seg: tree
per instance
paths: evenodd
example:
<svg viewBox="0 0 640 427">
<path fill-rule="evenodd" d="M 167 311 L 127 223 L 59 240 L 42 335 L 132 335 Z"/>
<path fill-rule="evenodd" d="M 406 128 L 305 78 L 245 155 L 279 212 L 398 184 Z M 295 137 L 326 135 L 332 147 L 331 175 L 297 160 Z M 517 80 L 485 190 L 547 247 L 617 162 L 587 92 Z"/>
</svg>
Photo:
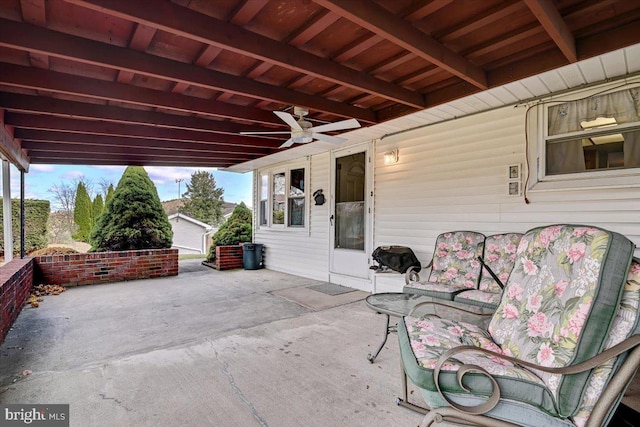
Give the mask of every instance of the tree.
<svg viewBox="0 0 640 427">
<path fill-rule="evenodd" d="M 126 250 L 171 248 L 173 232 L 166 213 L 162 207 L 156 188 L 143 167 L 139 166 L 129 166 L 124 172 L 111 198 L 107 203 L 102 215 L 98 219 L 91 233 L 91 251 L 119 251 Z"/>
<path fill-rule="evenodd" d="M 74 240 L 85 242 L 89 242 L 89 237 L 92 227 L 92 203 L 86 187 L 82 181 L 80 181 L 77 186 L 76 192 L 74 212 L 74 221 L 77 226 L 77 231 L 73 236 Z"/>
<path fill-rule="evenodd" d="M 190 182 L 186 184 L 187 190 L 182 197 L 183 205 L 180 209 L 180 212 L 202 222 L 212 225 L 218 224 L 222 221 L 224 201 L 223 198 L 224 189 L 216 187 L 215 177 L 210 173 L 205 171 L 196 171 L 191 176 Z"/>
<path fill-rule="evenodd" d="M 104 208 L 104 204 L 103 199 L 101 194 L 98 194 L 94 199 L 93 203 L 92 204 L 92 227 L 94 226 L 97 220 L 103 212 Z"/>
<path fill-rule="evenodd" d="M 103 177 L 99 179 L 98 185 L 100 188 L 101 192 L 104 196 L 103 200 L 105 198 L 106 198 L 107 195 L 110 187 L 113 192 L 113 186 L 111 182 L 107 178 Z"/>
<path fill-rule="evenodd" d="M 57 211 L 62 211 L 71 215 L 73 214 L 75 204 L 76 188 L 73 184 L 67 183 L 61 183 L 55 184 L 48 190 L 51 194 L 52 193 L 55 205 L 58 207 Z"/>
<path fill-rule="evenodd" d="M 105 205 L 112 199 L 114 191 L 115 191 L 113 185 L 114 184 L 110 184 L 105 194 L 106 194 L 104 204 L 105 202 Z"/>
<path fill-rule="evenodd" d="M 50 217 L 49 229 L 51 233 L 50 236 L 52 243 L 63 243 L 70 242 L 75 227 L 74 218 L 74 214 L 76 191 L 77 186 L 70 183 L 60 183 L 54 185 L 48 190 L 53 196 L 54 211 Z"/>
</svg>

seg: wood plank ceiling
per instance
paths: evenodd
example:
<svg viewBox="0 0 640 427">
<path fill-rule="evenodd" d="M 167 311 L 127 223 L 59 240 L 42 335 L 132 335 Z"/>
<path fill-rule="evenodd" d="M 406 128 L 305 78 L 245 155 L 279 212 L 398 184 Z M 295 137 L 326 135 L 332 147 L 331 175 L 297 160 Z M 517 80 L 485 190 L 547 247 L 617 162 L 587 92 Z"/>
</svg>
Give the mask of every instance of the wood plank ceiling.
<svg viewBox="0 0 640 427">
<path fill-rule="evenodd" d="M 278 152 L 287 135 L 243 136 L 240 131 L 289 129 L 272 111 L 290 111 L 293 105 L 307 107 L 315 124 L 355 118 L 366 127 L 640 42 L 640 0 L 272 0 L 156 0 L 134 1 L 110 0 L 0 0 L 0 136 L 3 154 L 23 170 L 30 164 L 151 165 L 228 167 Z"/>
</svg>

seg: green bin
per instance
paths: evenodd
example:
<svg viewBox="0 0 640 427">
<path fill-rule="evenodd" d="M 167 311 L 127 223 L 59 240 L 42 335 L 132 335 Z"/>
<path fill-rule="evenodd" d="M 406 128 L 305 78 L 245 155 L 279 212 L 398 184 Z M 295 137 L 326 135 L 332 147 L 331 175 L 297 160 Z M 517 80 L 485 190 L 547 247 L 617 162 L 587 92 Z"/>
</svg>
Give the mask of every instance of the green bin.
<svg viewBox="0 0 640 427">
<path fill-rule="evenodd" d="M 263 244 L 251 243 L 245 243 L 243 246 L 243 264 L 245 270 L 255 270 L 260 269 L 264 267 L 262 258 Z"/>
</svg>

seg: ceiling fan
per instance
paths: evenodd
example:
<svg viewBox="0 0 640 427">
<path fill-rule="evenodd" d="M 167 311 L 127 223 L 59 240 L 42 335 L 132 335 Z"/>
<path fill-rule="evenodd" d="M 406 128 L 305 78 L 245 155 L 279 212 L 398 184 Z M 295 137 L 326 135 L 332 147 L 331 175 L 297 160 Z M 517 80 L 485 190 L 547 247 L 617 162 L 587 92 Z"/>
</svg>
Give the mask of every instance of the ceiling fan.
<svg viewBox="0 0 640 427">
<path fill-rule="evenodd" d="M 311 122 L 305 120 L 305 116 L 308 115 L 308 110 L 301 107 L 293 106 L 294 110 L 293 115 L 289 113 L 281 111 L 273 111 L 276 115 L 292 128 L 290 131 L 280 131 L 264 132 L 260 131 L 252 132 L 241 132 L 242 135 L 281 134 L 289 133 L 292 137 L 279 147 L 282 148 L 290 147 L 295 143 L 308 143 L 316 140 L 338 144 L 347 140 L 346 139 L 328 135 L 321 133 L 325 132 L 350 129 L 361 127 L 359 123 L 356 119 L 349 119 L 337 122 L 324 124 L 317 126 L 313 126 Z M 298 117 L 297 121 L 294 115 Z"/>
</svg>

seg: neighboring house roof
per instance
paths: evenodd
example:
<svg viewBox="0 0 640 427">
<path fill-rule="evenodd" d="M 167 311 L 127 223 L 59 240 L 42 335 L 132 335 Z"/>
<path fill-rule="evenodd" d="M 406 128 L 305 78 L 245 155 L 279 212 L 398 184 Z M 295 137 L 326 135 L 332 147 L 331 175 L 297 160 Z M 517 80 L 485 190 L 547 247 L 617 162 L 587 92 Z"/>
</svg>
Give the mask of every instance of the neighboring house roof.
<svg viewBox="0 0 640 427">
<path fill-rule="evenodd" d="M 168 215 L 172 215 L 179 212 L 179 210 L 183 205 L 182 199 L 172 199 L 174 200 L 163 201 L 162 204 L 165 211 Z M 223 205 L 223 216 L 226 220 L 233 211 L 237 205 L 236 203 L 228 202 L 225 201 Z"/>
<path fill-rule="evenodd" d="M 207 230 L 211 230 L 215 228 L 210 225 L 197 220 L 189 216 L 180 213 L 176 213 L 168 216 L 169 220 L 177 218 L 187 221 L 188 221 L 201 227 Z"/>
</svg>

